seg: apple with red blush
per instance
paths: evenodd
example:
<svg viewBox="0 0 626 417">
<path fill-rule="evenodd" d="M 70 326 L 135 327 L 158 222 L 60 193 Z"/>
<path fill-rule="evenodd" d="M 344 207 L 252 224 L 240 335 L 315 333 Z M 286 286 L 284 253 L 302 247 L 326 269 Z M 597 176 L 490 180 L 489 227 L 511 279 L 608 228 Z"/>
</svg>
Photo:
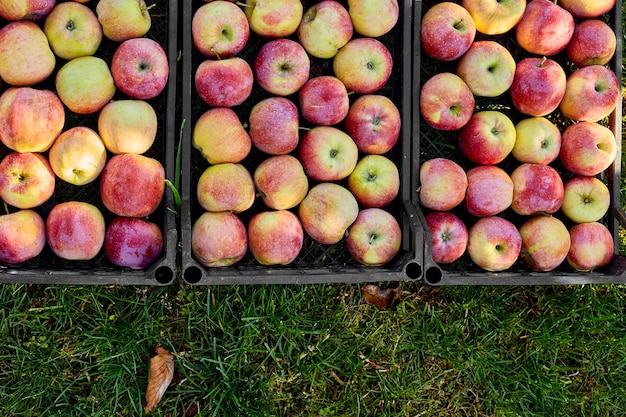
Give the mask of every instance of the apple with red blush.
<svg viewBox="0 0 626 417">
<path fill-rule="evenodd" d="M 400 113 L 396 105 L 388 97 L 378 94 L 369 94 L 360 96 L 351 104 L 347 115 L 344 121 L 345 131 L 354 141 L 360 151 L 367 154 L 384 154 L 391 150 L 398 140 L 401 128 L 401 118 Z"/>
<path fill-rule="evenodd" d="M 559 158 L 565 168 L 571 172 L 578 175 L 593 176 L 598 174 L 605 170 L 612 164 L 615 159 L 617 151 L 617 145 L 614 133 L 608 127 L 592 122 L 579 122 L 569 126 L 562 132 L 562 141 Z"/>
<path fill-rule="evenodd" d="M 566 48 L 566 52 L 569 59 L 578 67 L 582 67 L 590 65 L 604 65 L 608 63 L 615 53 L 616 47 L 616 36 L 613 30 L 608 24 L 601 20 L 597 19 L 588 19 L 580 22 L 576 24 L 573 35 Z"/>
<path fill-rule="evenodd" d="M 519 230 L 522 240 L 522 246 L 520 255 L 521 259 L 535 271 L 546 272 L 554 270 L 564 262 L 569 252 L 571 243 L 569 231 L 562 221 L 552 216 L 538 215 L 527 220 L 520 226 Z"/>
<path fill-rule="evenodd" d="M 452 61 L 462 56 L 470 47 L 476 35 L 476 26 L 472 17 L 467 9 L 456 3 L 447 1 L 433 5 L 426 11 L 422 17 L 420 33 L 421 44 L 422 48 L 427 55 L 435 59 L 443 61 Z"/>
<path fill-rule="evenodd" d="M 390 78 L 393 67 L 393 59 L 390 51 L 382 42 L 376 39 L 367 37 L 352 39 L 337 52 L 333 59 L 333 69 L 335 76 L 343 82 L 347 90 L 361 94 L 371 94 L 376 92 L 382 88 Z"/>
<path fill-rule="evenodd" d="M 290 211 L 286 210 L 273 210 L 258 213 L 250 219 L 247 230 L 248 234 L 248 245 L 251 255 L 262 265 L 286 265 L 292 263 L 298 256 L 302 248 L 304 240 L 304 233 L 302 224 L 296 215 Z"/>
<path fill-rule="evenodd" d="M 510 175 L 513 185 L 513 198 L 511 206 L 515 213 L 522 215 L 553 214 L 559 210 L 563 201 L 564 195 L 564 187 L 562 179 L 558 172 L 551 165 L 524 163 L 515 168 Z"/>
<path fill-rule="evenodd" d="M 191 244 L 192 254 L 199 263 L 208 268 L 215 268 L 231 266 L 243 259 L 247 252 L 248 248 L 248 239 L 246 227 L 242 220 L 234 213 L 226 211 L 221 212 L 205 212 L 198 217 L 194 223 L 191 230 Z"/>
<path fill-rule="evenodd" d="M 294 102 L 284 97 L 268 97 L 256 103 L 250 111 L 249 120 L 249 137 L 253 145 L 258 149 L 265 153 L 272 155 L 280 155 L 287 154 L 295 150 L 299 142 L 299 112 L 297 107 Z"/>
<path fill-rule="evenodd" d="M 316 181 L 336 181 L 348 177 L 352 172 L 357 164 L 359 155 L 357 146 L 349 135 L 338 128 L 331 126 L 315 126 L 303 134 L 298 147 L 298 157 L 301 162 L 308 177 Z"/>
<path fill-rule="evenodd" d="M 616 75 L 611 69 L 602 65 L 589 65 L 576 70 L 567 77 L 565 92 L 559 107 L 563 115 L 575 121 L 595 122 L 609 116 L 615 109 L 621 97 L 621 87 Z"/>
<path fill-rule="evenodd" d="M 516 135 L 515 143 L 511 152 L 515 159 L 523 163 L 532 163 L 549 164 L 558 158 L 561 146 L 561 133 L 559 128 L 551 121 L 544 117 L 539 116 L 522 119 L 515 125 Z"/>
<path fill-rule="evenodd" d="M 282 96 L 287 96 L 295 93 L 308 81 L 310 73 L 310 60 L 308 54 L 301 44 L 290 39 L 276 39 L 266 43 L 261 46 L 253 64 L 256 80 L 263 89 L 271 94 Z"/>
<path fill-rule="evenodd" d="M 421 165 L 419 171 L 419 178 L 420 182 L 419 195 L 421 205 L 432 210 L 443 211 L 449 210 L 459 205 L 464 199 L 468 184 L 466 172 L 462 167 L 452 160 L 445 158 L 434 158 L 424 161 Z"/>
<path fill-rule="evenodd" d="M 196 50 L 205 56 L 212 59 L 229 58 L 241 52 L 249 39 L 250 29 L 248 20 L 244 12 L 237 4 L 227 1 L 220 0 L 210 2 L 199 7 L 193 14 L 191 25 L 192 42 Z"/>
<path fill-rule="evenodd" d="M 461 129 L 458 136 L 459 148 L 464 155 L 474 163 L 482 165 L 494 165 L 503 161 L 511 152 L 515 144 L 516 138 L 516 131 L 515 126 L 509 117 L 504 112 L 493 110 L 485 110 L 474 113 L 469 120 Z"/>
<path fill-rule="evenodd" d="M 26 209 L 33 208 L 39 206 L 50 199 L 53 195 L 55 190 L 56 178 L 54 173 L 45 155 L 33 152 L 12 152 L 5 155 L 0 164 L 0 198 L 7 204 L 17 208 Z"/>
<path fill-rule="evenodd" d="M 105 232 L 104 249 L 107 258 L 115 265 L 136 270 L 146 269 L 158 259 L 163 247 L 163 235 L 159 226 L 155 223 L 142 218 L 128 217 L 115 217 L 108 225 Z"/>
<path fill-rule="evenodd" d="M 303 85 L 299 91 L 299 100 L 300 108 L 303 118 L 314 124 L 331 126 L 335 125 L 344 120 L 348 113 L 350 103 L 347 89 L 343 82 L 335 76 L 327 75 L 322 75 L 310 79 Z"/>
<path fill-rule="evenodd" d="M 551 58 L 527 57 L 518 62 L 516 68 L 514 78 L 510 88 L 510 96 L 514 106 L 521 112 L 533 116 L 544 116 L 549 114 L 558 108 L 566 92 L 567 77 L 561 65 Z"/>
<path fill-rule="evenodd" d="M 202 62 L 197 68 L 195 74 L 195 87 L 198 94 L 203 101 L 210 106 L 215 107 L 233 107 L 241 104 L 251 95 L 254 80 L 252 70 L 247 61 L 239 57 L 233 57 L 219 60 L 208 59 Z"/>
<path fill-rule="evenodd" d="M 478 219 L 468 230 L 468 242 L 467 251 L 472 261 L 481 268 L 487 271 L 494 272 L 498 272 L 506 270 L 513 266 L 518 259 L 520 255 L 522 244 L 522 239 L 519 231 L 515 225 L 510 221 L 498 216 L 490 216 Z"/>
<path fill-rule="evenodd" d="M 432 211 L 425 215 L 426 222 L 432 237 L 431 256 L 434 262 L 445 264 L 449 264 L 454 262 L 460 258 L 465 252 L 468 244 L 468 232 L 467 228 L 461 219 L 450 211 Z"/>
<path fill-rule="evenodd" d="M 475 99 L 473 93 L 463 79 L 457 75 L 449 72 L 443 72 L 434 75 L 427 80 L 422 86 L 420 92 L 420 113 L 425 122 L 433 128 L 441 130 L 450 131 L 459 129 L 465 125 L 470 119 L 474 111 L 475 103 Z"/>
<path fill-rule="evenodd" d="M 97 256 L 104 244 L 106 229 L 105 221 L 101 212 L 95 205 L 80 201 L 66 201 L 55 205 L 50 211 L 46 219 L 46 236 L 48 245 L 55 255 L 67 260 L 91 260 Z"/>
<path fill-rule="evenodd" d="M 34 210 L 26 209 L 2 215 L 0 215 L 0 262 L 13 265 L 25 262 L 38 256 L 46 245 L 45 226 L 44 219 Z"/>
<path fill-rule="evenodd" d="M 469 214 L 480 217 L 484 217 L 496 215 L 502 212 L 511 206 L 513 199 L 514 184 L 508 173 L 501 168 L 493 165 L 479 165 L 468 170 L 466 174 L 468 183 L 464 201 L 464 206 Z"/>
<path fill-rule="evenodd" d="M 354 222 L 348 227 L 345 237 L 345 245 L 349 252 L 357 262 L 367 266 L 381 266 L 391 262 L 400 250 L 402 236 L 402 232 L 399 223 L 393 215 L 386 211 L 380 208 L 367 208 L 360 211 Z"/>
<path fill-rule="evenodd" d="M 613 258 L 615 250 L 615 244 L 611 233 L 606 226 L 598 222 L 592 222 L 590 223 L 582 223 L 574 225 L 570 230 L 571 245 L 567 258 L 568 263 L 575 269 L 581 271 L 586 272 L 609 265 Z"/>
<path fill-rule="evenodd" d="M 575 23 L 573 16 L 556 2 L 548 0 L 533 0 L 527 4 L 521 19 L 517 24 L 515 34 L 517 42 L 523 49 L 533 54 L 541 56 L 553 56 L 564 50 L 567 46 L 573 34 Z"/>
</svg>

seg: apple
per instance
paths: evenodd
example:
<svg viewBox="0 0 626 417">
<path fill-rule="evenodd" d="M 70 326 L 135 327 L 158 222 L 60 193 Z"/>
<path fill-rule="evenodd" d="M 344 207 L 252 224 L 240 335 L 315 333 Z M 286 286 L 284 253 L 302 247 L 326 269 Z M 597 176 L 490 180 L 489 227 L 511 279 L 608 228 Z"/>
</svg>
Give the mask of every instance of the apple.
<svg viewBox="0 0 626 417">
<path fill-rule="evenodd" d="M 301 0 L 283 0 L 279 1 L 271 0 L 246 0 L 245 13 L 249 21 L 250 29 L 260 36 L 270 38 L 285 38 L 296 32 L 300 24 L 303 14 L 303 6 Z"/>
<path fill-rule="evenodd" d="M 100 137 L 95 131 L 88 127 L 84 126 L 75 126 L 61 133 L 54 142 L 49 150 L 48 158 L 51 168 L 58 177 L 68 183 L 79 186 L 93 182 L 100 174 L 104 168 L 107 158 L 106 149 Z"/>
<path fill-rule="evenodd" d="M 203 101 L 210 106 L 215 107 L 230 107 L 242 104 L 250 95 L 253 87 L 253 73 L 249 64 L 243 59 L 239 57 L 232 57 L 227 59 L 215 60 L 206 60 L 201 63 L 196 70 L 195 79 L 195 86 L 198 94 Z"/>
<path fill-rule="evenodd" d="M 454 262 L 460 258 L 465 252 L 468 244 L 468 231 L 462 220 L 450 211 L 433 211 L 425 214 L 425 219 L 430 232 L 432 236 L 431 256 L 433 261 L 443 264 L 449 264 Z"/>
<path fill-rule="evenodd" d="M 475 22 L 476 30 L 481 33 L 488 35 L 498 35 L 503 34 L 514 28 L 521 19 L 527 4 L 526 0 L 463 0 L 462 5 L 470 14 Z"/>
<path fill-rule="evenodd" d="M 0 31 L 0 77 L 5 82 L 14 86 L 29 86 L 42 82 L 52 74 L 56 65 L 56 59 L 49 45 L 46 35 L 38 25 L 30 21 L 20 20 L 6 24 Z"/>
<path fill-rule="evenodd" d="M 564 196 L 564 187 L 562 179 L 556 170 L 549 165 L 524 163 L 518 166 L 510 175 L 514 187 L 513 192 L 513 198 L 511 206 L 514 212 L 521 215 L 552 214 L 560 209 Z"/>
<path fill-rule="evenodd" d="M 616 36 L 613 30 L 609 25 L 602 21 L 597 19 L 591 19 L 577 23 L 572 37 L 566 48 L 566 52 L 568 57 L 576 66 L 581 67 L 591 65 L 603 65 L 608 64 L 615 52 L 616 48 Z"/>
<path fill-rule="evenodd" d="M 302 249 L 304 238 L 304 234 L 302 226 L 297 216 L 291 212 L 286 210 L 277 210 L 275 211 L 266 211 L 258 213 L 251 218 L 248 224 L 248 244 L 250 252 L 255 259 L 262 265 L 285 265 L 289 264 L 295 260 Z"/>
<path fill-rule="evenodd" d="M 607 227 L 600 223 L 595 222 L 589 223 L 581 223 L 573 226 L 570 230 L 571 245 L 567 258 L 568 262 L 574 269 L 585 272 L 606 266 L 612 261 L 614 253 L 614 244 L 613 237 Z"/>
<path fill-rule="evenodd" d="M 447 211 L 459 205 L 464 199 L 468 184 L 466 173 L 460 165 L 450 159 L 442 158 L 435 158 L 424 161 L 419 168 L 419 176 L 420 184 L 419 191 L 420 203 L 425 207 L 433 210 L 442 211 Z"/>
<path fill-rule="evenodd" d="M 132 98 L 141 99 L 150 99 L 159 95 L 164 89 L 168 81 L 169 69 L 167 54 L 160 44 L 150 38 L 134 38 L 122 42 L 116 49 L 112 58 L 110 69 L 115 83 L 118 89 Z"/>
<path fill-rule="evenodd" d="M 576 121 L 586 121 L 593 122 L 598 121 L 610 115 L 615 109 L 617 104 L 621 98 L 621 90 L 619 82 L 614 72 L 610 69 L 602 65 L 589 65 L 576 70 L 567 77 L 565 93 L 559 107 L 564 116 Z"/>
<path fill-rule="evenodd" d="M 522 241 L 519 231 L 513 223 L 501 217 L 495 216 L 479 218 L 468 230 L 468 242 L 467 251 L 472 261 L 481 268 L 488 271 L 495 272 L 503 271 L 510 268 L 518 260 L 521 251 Z"/>
<path fill-rule="evenodd" d="M 533 270 L 543 272 L 551 271 L 561 265 L 566 258 L 570 249 L 571 244 L 569 231 L 562 221 L 555 217 L 540 215 L 531 218 L 527 220 L 520 226 L 519 230 L 522 240 L 521 257 Z"/>
<path fill-rule="evenodd" d="M 573 34 L 575 24 L 573 16 L 556 2 L 548 0 L 533 0 L 527 4 L 521 19 L 516 26 L 516 39 L 519 46 L 530 53 L 542 56 L 550 56 L 555 55 L 564 50 L 569 42 Z"/>
<path fill-rule="evenodd" d="M 49 14 L 56 4 L 56 0 L 6 0 L 4 1 L 0 1 L 0 17 L 6 20 L 11 21 L 27 20 L 32 21 L 39 21 Z"/>
<path fill-rule="evenodd" d="M 347 116 L 344 121 L 345 131 L 354 141 L 360 151 L 367 154 L 384 154 L 391 150 L 398 140 L 401 128 L 401 118 L 400 113 L 396 105 L 388 97 L 378 94 L 367 94 L 359 97 L 350 105 Z"/>
<path fill-rule="evenodd" d="M 516 134 L 516 139 L 511 153 L 519 162 L 526 163 L 533 163 L 548 164 L 554 161 L 559 155 L 561 144 L 561 133 L 559 128 L 552 122 L 544 117 L 531 117 L 520 120 L 515 126 Z"/>
<path fill-rule="evenodd" d="M 163 197 L 165 184 L 165 175 L 163 166 L 157 159 L 137 154 L 119 154 L 109 158 L 100 176 L 100 194 L 102 202 L 109 211 L 119 216 L 132 217 L 144 217 L 153 213 L 158 207 Z"/>
<path fill-rule="evenodd" d="M 341 80 L 334 76 L 327 75 L 311 78 L 305 83 L 299 91 L 299 102 L 302 115 L 309 122 L 320 125 L 334 125 L 344 120 L 349 110 L 349 97 L 345 86 Z"/>
<path fill-rule="evenodd" d="M 287 154 L 295 150 L 299 142 L 299 112 L 297 106 L 289 99 L 282 97 L 269 97 L 256 103 L 250 111 L 249 120 L 249 136 L 252 143 L 256 148 L 270 155 L 278 155 Z"/>
<path fill-rule="evenodd" d="M 261 46 L 254 62 L 254 69 L 256 80 L 263 89 L 271 94 L 282 96 L 287 96 L 296 93 L 306 82 L 309 78 L 310 70 L 310 60 L 308 55 L 304 48 L 298 43 L 289 39 L 277 39 L 268 42 Z"/>
<path fill-rule="evenodd" d="M 153 107 L 144 100 L 121 99 L 111 101 L 103 107 L 98 116 L 98 131 L 104 145 L 108 151 L 114 154 L 127 153 L 143 154 L 151 148 L 156 138 L 158 123 L 157 115 Z"/>
<path fill-rule="evenodd" d="M 516 139 L 516 131 L 515 126 L 509 117 L 501 111 L 493 110 L 485 110 L 474 113 L 469 120 L 461 129 L 458 136 L 459 147 L 462 153 L 475 164 L 490 165 L 494 165 L 503 161 L 511 152 L 514 146 Z"/>
<path fill-rule="evenodd" d="M 43 152 L 48 149 L 63 129 L 65 122 L 65 110 L 62 102 L 54 92 L 47 90 L 41 90 L 28 87 L 9 87 L 0 96 L 0 139 L 7 148 L 20 152 Z"/>
<path fill-rule="evenodd" d="M 467 52 L 459 58 L 457 65 L 457 73 L 466 83 L 474 95 L 485 97 L 496 97 L 501 95 L 509 89 L 513 81 L 516 65 L 515 61 L 510 52 L 503 46 L 495 41 L 487 40 L 473 42 Z"/>
<path fill-rule="evenodd" d="M 230 108 L 211 108 L 202 114 L 195 124 L 192 135 L 192 145 L 197 148 L 210 164 L 216 164 L 228 162 L 237 163 L 243 160 L 249 153 L 252 147 L 252 142 L 250 136 L 241 123 L 235 111 Z"/>
<path fill-rule="evenodd" d="M 617 152 L 617 145 L 615 136 L 609 128 L 594 122 L 580 122 L 569 126 L 562 132 L 562 143 L 559 158 L 565 168 L 571 172 L 578 175 L 593 176 L 598 174 L 607 169 L 614 162 Z"/>
<path fill-rule="evenodd" d="M 106 229 L 104 217 L 99 209 L 90 203 L 79 201 L 67 201 L 55 205 L 50 211 L 46 220 L 46 234 L 48 246 L 59 257 L 68 260 L 90 260 L 97 256 L 104 244 Z"/>
<path fill-rule="evenodd" d="M 72 112 L 80 114 L 91 114 L 99 111 L 112 99 L 116 91 L 116 87 L 107 62 L 101 58 L 94 56 L 84 56 L 82 57 L 74 58 L 63 65 L 56 74 L 55 82 L 57 94 L 61 100 Z"/>
<path fill-rule="evenodd" d="M 129 39 L 142 37 L 147 34 L 151 27 L 150 7 L 147 7 L 144 0 L 99 0 L 96 6 L 96 13 L 102 28 L 104 36 L 115 42 L 122 42 Z"/>
<path fill-rule="evenodd" d="M 383 155 L 366 155 L 361 158 L 348 178 L 348 188 L 352 193 L 360 205 L 364 207 L 376 207 L 381 208 L 392 202 L 398 194 L 400 185 L 400 178 L 398 169 L 394 162 Z"/>
<path fill-rule="evenodd" d="M 562 7 L 569 11 L 574 17 L 581 18 L 589 18 L 598 17 L 608 12 L 612 9 L 616 2 L 615 0 L 560 0 L 559 3 Z"/>
<path fill-rule="evenodd" d="M 159 226 L 155 223 L 140 218 L 126 217 L 116 217 L 110 222 L 105 231 L 104 248 L 107 258 L 115 265 L 137 270 L 145 269 L 155 262 L 161 253 L 163 246 L 163 235 Z"/>
<path fill-rule="evenodd" d="M 255 199 L 255 188 L 252 176 L 246 167 L 240 164 L 230 163 L 223 163 L 212 165 L 205 169 L 198 179 L 197 186 L 197 199 L 202 208 L 210 212 L 228 211 L 239 213 L 244 211 L 251 207 Z"/>
<path fill-rule="evenodd" d="M 557 109 L 566 92 L 566 75 L 562 67 L 555 61 L 549 58 L 528 57 L 523 59 L 517 64 L 513 81 L 509 90 L 512 101 L 515 107 L 521 112 L 533 116 L 545 116 Z"/>
<path fill-rule="evenodd" d="M 420 113 L 425 122 L 433 128 L 441 130 L 450 131 L 459 129 L 465 125 L 469 120 L 474 112 L 475 100 L 474 96 L 470 89 L 463 79 L 455 74 L 448 72 L 442 72 L 432 76 L 422 85 L 420 93 Z"/>
<path fill-rule="evenodd" d="M 349 176 L 354 169 L 358 161 L 358 149 L 352 138 L 343 131 L 338 128 L 331 126 L 316 126 L 305 132 L 301 139 L 298 149 L 298 157 L 301 162 L 308 177 L 316 181 L 333 181 L 340 180 Z"/>
<path fill-rule="evenodd" d="M 18 264 L 29 260 L 39 255 L 42 251 L 46 244 L 45 229 L 45 223 L 39 214 L 35 211 L 27 209 L 7 214 L 0 215 L 0 262 L 7 264 Z"/>
<path fill-rule="evenodd" d="M 386 84 L 390 77 L 393 66 L 393 61 L 391 53 L 383 43 L 376 39 L 372 38 L 357 38 L 351 40 L 339 50 L 333 59 L 333 68 L 335 76 L 342 81 L 348 90 L 361 94 L 370 94 L 376 92 Z"/>
<path fill-rule="evenodd" d="M 51 198 L 54 193 L 55 187 L 55 175 L 51 168 L 47 159 L 43 154 L 32 152 L 11 152 L 5 156 L 0 163 L 0 197 L 5 203 L 17 208 L 24 209 L 33 208 L 39 206 Z"/>
<path fill-rule="evenodd" d="M 380 37 L 388 33 L 396 24 L 398 20 L 400 11 L 398 1 L 396 0 L 348 0 L 348 11 L 353 24 L 354 30 L 363 36 L 375 38 Z"/>
<path fill-rule="evenodd" d="M 94 55 L 98 49 L 102 40 L 103 35 L 101 26 L 95 13 L 88 7 L 80 3 L 74 2 L 58 3 L 45 19 L 43 29 L 52 50 L 56 56 L 68 60 L 82 56 Z"/>
<path fill-rule="evenodd" d="M 213 59 L 228 58 L 234 56 L 243 50 L 249 38 L 250 29 L 248 19 L 240 7 L 229 1 L 218 0 L 202 5 L 193 13 L 191 31 L 193 44 L 197 51 L 209 58 Z"/>
<path fill-rule="evenodd" d="M 230 212 L 225 211 L 216 213 L 210 212 L 203 213 L 194 223 L 191 232 L 191 246 L 192 252 L 196 259 L 203 265 L 210 268 L 217 267 L 226 267 L 241 261 L 247 252 L 248 242 L 246 227 L 238 216 Z"/>
<path fill-rule="evenodd" d="M 276 155 L 263 160 L 256 168 L 253 175 L 254 183 L 257 191 L 268 208 L 276 210 L 286 210 L 295 207 L 303 200 L 307 193 L 309 188 L 308 178 L 305 173 L 302 165 L 298 159 L 291 155 Z"/>
<path fill-rule="evenodd" d="M 420 36 L 422 49 L 429 56 L 435 59 L 443 61 L 452 61 L 462 56 L 470 47 L 476 35 L 476 27 L 473 19 L 469 12 L 460 5 L 449 1 L 445 1 L 434 5 L 428 9 L 422 17 Z"/>
<path fill-rule="evenodd" d="M 468 183 L 464 203 L 465 208 L 469 214 L 480 217 L 484 217 L 496 215 L 502 212 L 511 206 L 513 199 L 514 185 L 512 180 L 507 172 L 497 166 L 491 165 L 479 165 L 467 171 L 467 179 Z"/>
<path fill-rule="evenodd" d="M 611 196 L 608 188 L 602 181 L 595 177 L 589 176 L 575 176 L 564 182 L 564 197 L 561 210 L 569 219 L 577 223 L 595 222 L 603 218 L 609 209 L 611 201 Z"/>
<path fill-rule="evenodd" d="M 357 218 L 359 211 L 358 203 L 353 195 L 349 190 L 334 182 L 322 182 L 312 187 L 299 206 L 298 215 L 307 234 L 316 241 L 325 245 L 335 244 L 343 238 L 347 229 Z"/>
<path fill-rule="evenodd" d="M 328 59 L 334 57 L 340 48 L 344 46 L 352 37 L 353 33 L 353 24 L 348 11 L 342 4 L 334 0 L 323 0 L 310 6 L 303 15 L 299 26 L 297 30 L 297 37 L 299 42 L 310 55 L 317 58 Z"/>
<path fill-rule="evenodd" d="M 401 229 L 395 217 L 383 209 L 377 208 L 367 208 L 360 211 L 356 219 L 349 227 L 346 232 L 345 239 L 346 248 L 355 260 L 360 263 L 367 266 L 382 266 L 392 261 L 399 251 L 401 245 L 402 233 Z"/>
</svg>

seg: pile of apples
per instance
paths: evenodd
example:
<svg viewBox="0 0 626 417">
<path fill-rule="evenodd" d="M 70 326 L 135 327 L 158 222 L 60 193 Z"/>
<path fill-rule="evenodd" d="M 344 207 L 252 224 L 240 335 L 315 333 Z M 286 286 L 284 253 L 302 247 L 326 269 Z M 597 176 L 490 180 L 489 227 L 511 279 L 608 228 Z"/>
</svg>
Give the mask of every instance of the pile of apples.
<svg viewBox="0 0 626 417">
<path fill-rule="evenodd" d="M 399 108 L 379 90 L 388 83 L 393 67 L 392 53 L 381 40 L 395 27 L 400 13 L 397 0 L 321 1 L 304 4 L 299 0 L 248 0 L 245 4 L 216 0 L 203 3 L 194 10 L 191 28 L 194 47 L 202 58 L 195 71 L 195 90 L 202 103 L 202 115 L 193 123 L 192 144 L 208 163 L 198 179 L 196 197 L 203 211 L 193 223 L 191 247 L 195 258 L 205 267 L 224 267 L 237 263 L 248 253 L 261 265 L 286 265 L 295 261 L 302 250 L 305 234 L 321 245 L 332 245 L 342 241 L 355 260 L 365 265 L 384 265 L 393 259 L 400 249 L 401 229 L 397 220 L 387 209 L 399 192 L 399 173 L 396 164 L 387 156 L 398 140 L 401 124 Z M 320 75 L 314 68 L 333 68 Z M 263 95 L 251 94 L 259 88 Z"/>
<path fill-rule="evenodd" d="M 147 218 L 159 207 L 164 191 L 165 175 L 161 162 L 145 155 L 155 141 L 158 123 L 154 108 L 147 101 L 160 95 L 167 83 L 169 65 L 165 51 L 157 42 L 145 36 L 151 28 L 152 21 L 149 10 L 143 0 L 104 0 L 58 1 L 0 0 L 0 76 L 2 83 L 0 98 L 0 137 L 5 155 L 0 162 L 0 192 L 7 214 L 0 216 L 0 261 L 9 264 L 19 264 L 39 256 L 46 245 L 59 258 L 71 261 L 90 261 L 103 251 L 113 265 L 141 270 L 155 261 L 162 251 L 163 237 L 160 227 Z M 99 180 L 99 194 L 105 213 L 92 202 L 79 200 L 80 188 Z M 114 46 L 114 56 L 100 57 L 103 40 Z M 54 193 L 60 188 L 72 189 L 69 202 Z M 66 122 L 90 118 L 97 121 L 92 127 Z"/>
<path fill-rule="evenodd" d="M 453 133 L 461 158 L 457 160 L 441 157 L 425 160 L 420 167 L 420 203 L 427 210 L 426 219 L 433 237 L 432 259 L 442 265 L 454 262 L 467 252 L 472 262 L 486 271 L 502 271 L 510 268 L 520 259 L 535 271 L 552 271 L 566 261 L 576 270 L 587 271 L 608 265 L 614 254 L 613 235 L 602 222 L 610 206 L 611 194 L 601 178 L 614 161 L 617 149 L 615 134 L 605 124 L 621 98 L 620 83 L 608 65 L 615 52 L 617 35 L 601 18 L 615 6 L 615 0 L 509 0 L 464 0 L 458 3 L 442 2 L 429 6 L 423 15 L 420 34 L 422 50 L 429 59 L 450 64 L 453 69 L 432 75 L 420 86 L 420 114 L 429 128 Z M 491 104 L 478 109 L 478 98 Z M 515 39 L 505 46 L 501 39 Z"/>
</svg>

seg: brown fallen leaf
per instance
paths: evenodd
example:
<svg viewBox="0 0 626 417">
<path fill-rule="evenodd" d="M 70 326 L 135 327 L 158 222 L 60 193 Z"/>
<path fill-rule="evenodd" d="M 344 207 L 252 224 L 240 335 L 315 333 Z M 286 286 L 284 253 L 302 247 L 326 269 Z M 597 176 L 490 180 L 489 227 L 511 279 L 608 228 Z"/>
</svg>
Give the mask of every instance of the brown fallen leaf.
<svg viewBox="0 0 626 417">
<path fill-rule="evenodd" d="M 366 302 L 374 305 L 382 309 L 389 309 L 393 307 L 400 296 L 401 292 L 400 288 L 381 288 L 377 285 L 373 284 L 366 284 L 361 287 L 361 290 Z"/>
<path fill-rule="evenodd" d="M 145 413 L 148 413 L 156 407 L 172 380 L 174 375 L 174 356 L 167 350 L 161 347 L 156 347 L 156 355 L 150 359 L 149 376 L 148 384 L 146 392 L 146 398 Z"/>
</svg>

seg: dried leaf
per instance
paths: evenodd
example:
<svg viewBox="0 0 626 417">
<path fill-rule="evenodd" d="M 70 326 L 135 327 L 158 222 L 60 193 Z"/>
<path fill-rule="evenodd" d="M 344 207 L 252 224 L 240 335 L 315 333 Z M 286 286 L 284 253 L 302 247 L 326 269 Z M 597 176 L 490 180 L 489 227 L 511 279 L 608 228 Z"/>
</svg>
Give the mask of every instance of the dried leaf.
<svg viewBox="0 0 626 417">
<path fill-rule="evenodd" d="M 400 288 L 387 288 L 381 289 L 378 285 L 370 284 L 366 284 L 361 287 L 361 290 L 367 303 L 372 304 L 382 309 L 389 309 L 393 307 L 400 296 L 401 292 Z"/>
<path fill-rule="evenodd" d="M 145 413 L 148 413 L 156 407 L 172 380 L 174 375 L 174 356 L 167 350 L 161 347 L 156 347 L 156 355 L 150 359 L 150 372 L 147 390 L 146 391 L 146 400 Z"/>
</svg>

